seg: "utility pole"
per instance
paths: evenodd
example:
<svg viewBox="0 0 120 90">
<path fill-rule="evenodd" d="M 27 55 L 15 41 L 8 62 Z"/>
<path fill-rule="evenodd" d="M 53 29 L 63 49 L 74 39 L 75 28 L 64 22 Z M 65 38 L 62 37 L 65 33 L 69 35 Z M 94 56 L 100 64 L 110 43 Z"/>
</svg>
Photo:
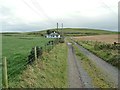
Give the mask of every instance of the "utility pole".
<svg viewBox="0 0 120 90">
<path fill-rule="evenodd" d="M 63 36 L 63 22 L 62 24 L 62 38 Z"/>
<path fill-rule="evenodd" d="M 62 31 L 63 29 L 63 22 L 62 24 Z"/>
<path fill-rule="evenodd" d="M 58 22 L 57 24 L 57 33 L 58 31 Z"/>
</svg>

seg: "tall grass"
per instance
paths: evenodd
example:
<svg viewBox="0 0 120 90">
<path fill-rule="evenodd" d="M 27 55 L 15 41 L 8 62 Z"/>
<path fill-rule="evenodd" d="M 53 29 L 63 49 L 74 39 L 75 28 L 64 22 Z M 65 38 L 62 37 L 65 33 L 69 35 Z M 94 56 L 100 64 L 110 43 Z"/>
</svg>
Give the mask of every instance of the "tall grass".
<svg viewBox="0 0 120 90">
<path fill-rule="evenodd" d="M 19 81 L 15 82 L 11 82 L 10 87 L 16 87 L 31 88 L 31 87 L 34 88 L 66 88 L 68 87 L 67 72 L 67 48 L 65 44 L 58 44 L 60 45 L 56 45 L 49 53 L 44 52 L 41 60 L 34 62 L 34 64 L 27 67 L 27 68 L 19 77 Z"/>
</svg>

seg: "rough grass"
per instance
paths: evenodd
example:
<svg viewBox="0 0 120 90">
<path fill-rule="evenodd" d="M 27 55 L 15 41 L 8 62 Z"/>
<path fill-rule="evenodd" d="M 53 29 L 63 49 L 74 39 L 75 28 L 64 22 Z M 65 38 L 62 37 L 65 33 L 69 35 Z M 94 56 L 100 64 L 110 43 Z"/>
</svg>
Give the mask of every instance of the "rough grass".
<svg viewBox="0 0 120 90">
<path fill-rule="evenodd" d="M 97 56 L 101 58 L 112 65 L 118 67 L 120 70 L 119 65 L 120 62 L 119 59 L 120 58 L 118 54 L 118 50 L 117 49 L 103 48 L 104 49 L 101 48 L 100 50 L 99 46 L 101 45 L 105 45 L 105 43 L 102 43 L 98 42 L 100 43 L 93 41 L 76 41 L 85 48 L 97 55 Z M 96 45 L 98 46 L 95 46 Z"/>
<path fill-rule="evenodd" d="M 92 82 L 95 88 L 111 88 L 112 86 L 108 83 L 106 82 L 104 78 L 105 78 L 102 74 L 101 72 L 100 74 L 100 70 L 96 67 L 94 63 L 89 60 L 85 55 L 80 52 L 82 51 L 79 51 L 78 46 L 77 48 L 74 44 L 75 52 L 76 54 L 78 59 L 81 60 L 82 64 L 82 66 L 87 72 L 92 79 Z"/>
<path fill-rule="evenodd" d="M 32 88 L 30 87 L 35 88 L 64 88 L 68 87 L 67 72 L 67 48 L 65 44 L 60 44 L 56 46 L 48 53 L 44 52 L 43 54 L 43 58 L 42 59 L 37 61 L 32 65 L 27 67 L 27 69 L 23 72 L 21 76 L 19 76 L 19 80 L 16 82 L 11 83 L 10 86 L 11 87 L 17 87 Z"/>
</svg>

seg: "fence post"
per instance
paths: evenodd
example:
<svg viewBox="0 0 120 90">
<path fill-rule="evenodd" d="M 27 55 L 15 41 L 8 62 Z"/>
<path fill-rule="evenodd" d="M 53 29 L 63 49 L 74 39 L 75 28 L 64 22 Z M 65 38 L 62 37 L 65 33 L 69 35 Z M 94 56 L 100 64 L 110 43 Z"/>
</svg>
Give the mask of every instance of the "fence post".
<svg viewBox="0 0 120 90">
<path fill-rule="evenodd" d="M 3 63 L 2 71 L 3 75 L 2 78 L 3 82 L 3 86 L 4 88 L 8 88 L 8 82 L 7 69 L 7 63 L 6 56 L 3 60 L 2 58 L 2 65 Z"/>
<path fill-rule="evenodd" d="M 45 46 L 45 53 L 46 51 L 46 44 Z"/>
<path fill-rule="evenodd" d="M 35 45 L 34 52 L 35 56 L 35 60 L 37 60 L 37 54 L 36 47 Z"/>
</svg>

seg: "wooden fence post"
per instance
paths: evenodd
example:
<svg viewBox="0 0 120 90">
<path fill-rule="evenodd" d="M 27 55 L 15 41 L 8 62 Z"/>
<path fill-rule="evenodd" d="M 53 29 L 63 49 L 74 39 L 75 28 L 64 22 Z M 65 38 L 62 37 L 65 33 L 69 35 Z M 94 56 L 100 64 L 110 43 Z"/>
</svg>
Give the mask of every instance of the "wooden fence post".
<svg viewBox="0 0 120 90">
<path fill-rule="evenodd" d="M 46 51 L 46 44 L 45 46 L 45 53 Z"/>
<path fill-rule="evenodd" d="M 3 60 L 2 58 L 2 65 L 3 63 L 2 71 L 3 75 L 2 78 L 3 82 L 3 86 L 4 88 L 8 88 L 8 82 L 7 69 L 7 63 L 6 56 Z"/>
<path fill-rule="evenodd" d="M 37 60 L 37 54 L 36 47 L 35 45 L 34 52 L 35 56 L 35 60 Z"/>
</svg>

